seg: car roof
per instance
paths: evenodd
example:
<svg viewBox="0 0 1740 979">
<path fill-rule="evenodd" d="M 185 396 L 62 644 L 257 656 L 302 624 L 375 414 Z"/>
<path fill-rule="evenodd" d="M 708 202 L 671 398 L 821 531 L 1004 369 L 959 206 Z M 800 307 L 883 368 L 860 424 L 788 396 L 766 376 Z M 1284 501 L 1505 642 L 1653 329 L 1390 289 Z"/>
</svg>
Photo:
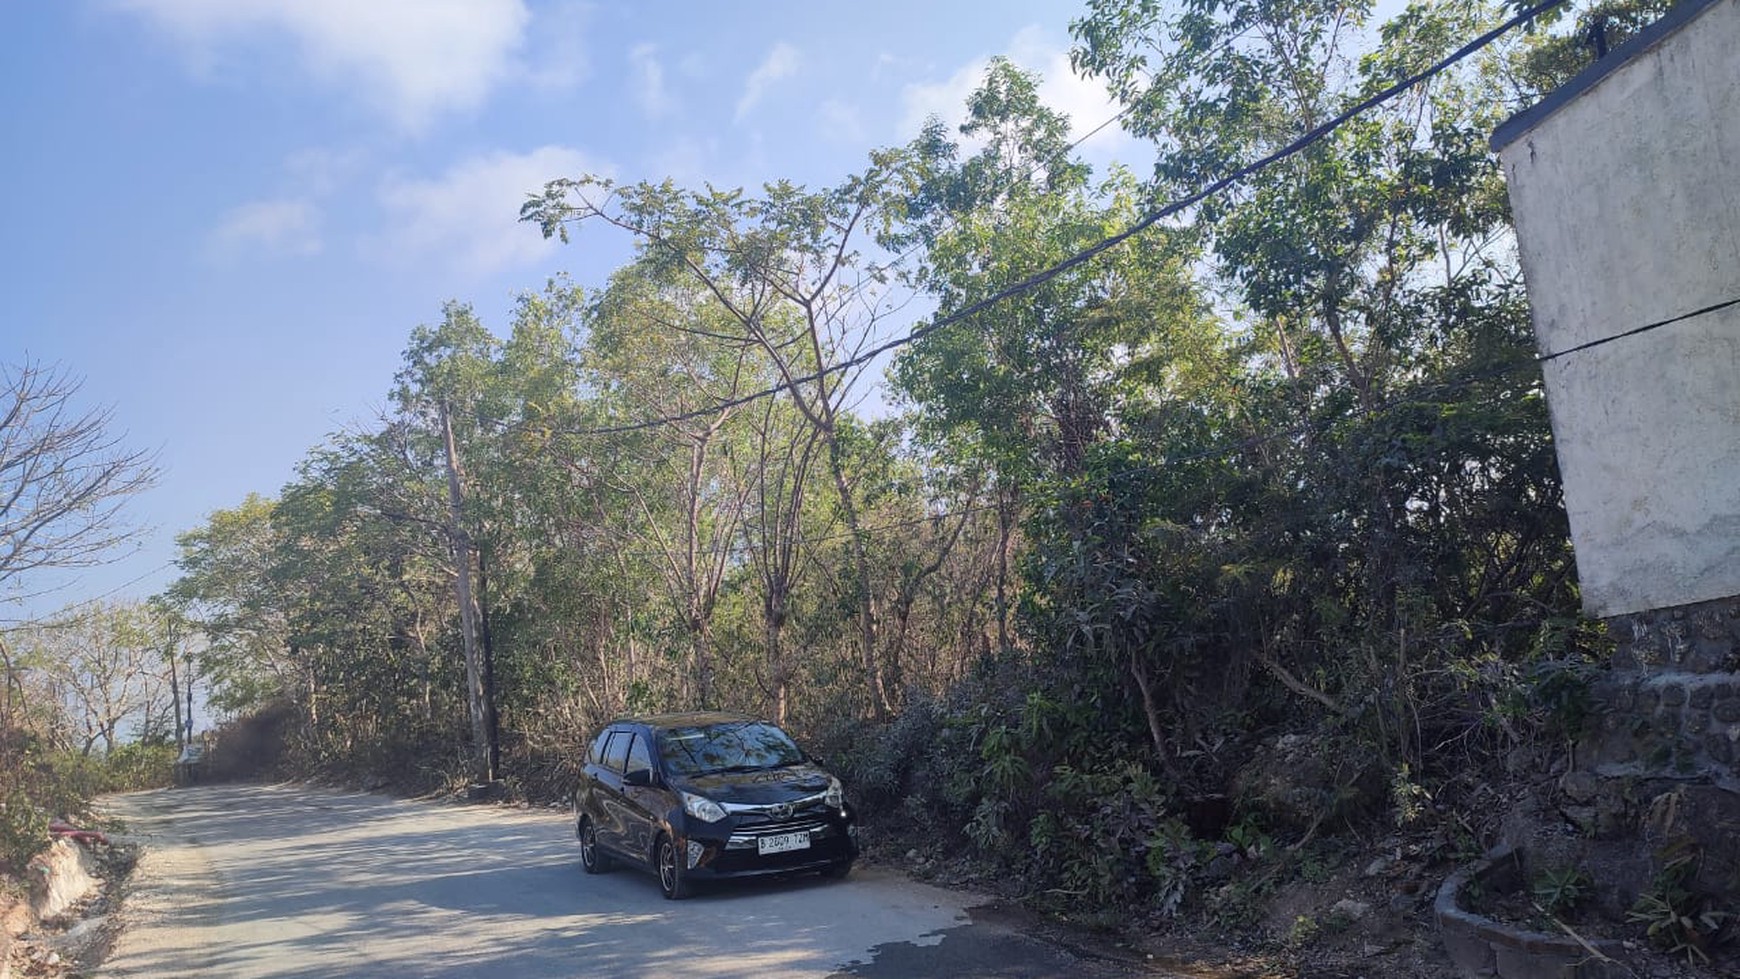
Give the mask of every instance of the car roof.
<svg viewBox="0 0 1740 979">
<path fill-rule="evenodd" d="M 660 730 L 689 727 L 702 727 L 718 724 L 756 722 L 757 718 L 745 714 L 717 711 L 690 711 L 618 718 L 613 724 L 637 724 Z"/>
</svg>

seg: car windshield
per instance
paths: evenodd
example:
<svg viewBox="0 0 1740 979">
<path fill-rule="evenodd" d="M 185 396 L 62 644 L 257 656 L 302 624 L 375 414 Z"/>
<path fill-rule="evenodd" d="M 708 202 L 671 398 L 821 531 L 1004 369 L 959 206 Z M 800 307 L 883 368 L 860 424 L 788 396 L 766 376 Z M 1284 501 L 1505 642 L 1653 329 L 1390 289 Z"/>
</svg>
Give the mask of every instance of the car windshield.
<svg viewBox="0 0 1740 979">
<path fill-rule="evenodd" d="M 702 726 L 675 728 L 661 732 L 658 737 L 660 753 L 667 766 L 677 774 L 702 775 L 724 772 L 753 771 L 789 766 L 803 762 L 802 753 L 785 733 L 774 725 L 758 722 L 732 722 Z"/>
</svg>

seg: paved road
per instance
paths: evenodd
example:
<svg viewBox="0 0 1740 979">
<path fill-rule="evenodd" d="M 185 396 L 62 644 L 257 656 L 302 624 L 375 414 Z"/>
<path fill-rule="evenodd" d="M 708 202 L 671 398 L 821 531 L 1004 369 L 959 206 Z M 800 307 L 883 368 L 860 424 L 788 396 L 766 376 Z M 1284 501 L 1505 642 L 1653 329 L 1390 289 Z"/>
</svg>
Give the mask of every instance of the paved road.
<svg viewBox="0 0 1740 979">
<path fill-rule="evenodd" d="M 664 901 L 652 876 L 625 870 L 593 878 L 583 875 L 566 813 L 410 802 L 369 795 L 283 785 L 202 787 L 110 796 L 105 805 L 145 847 L 122 917 L 126 927 L 101 974 L 113 977 L 316 977 L 607 976 L 906 979 L 924 976 L 1099 979 L 1156 974 L 1102 959 L 1083 959 L 986 910 L 975 896 L 920 884 L 885 870 L 860 868 L 842 883 L 812 878 L 703 888 L 687 902 Z"/>
</svg>

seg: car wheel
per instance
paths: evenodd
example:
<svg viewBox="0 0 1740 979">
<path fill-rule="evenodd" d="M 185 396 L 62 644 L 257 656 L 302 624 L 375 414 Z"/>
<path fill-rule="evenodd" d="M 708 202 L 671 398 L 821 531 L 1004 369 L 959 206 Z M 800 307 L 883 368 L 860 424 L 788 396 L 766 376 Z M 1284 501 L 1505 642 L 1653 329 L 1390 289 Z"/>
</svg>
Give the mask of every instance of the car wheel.
<svg viewBox="0 0 1740 979">
<path fill-rule="evenodd" d="M 678 900 L 688 897 L 690 888 L 682 852 L 669 835 L 661 835 L 658 840 L 656 851 L 656 863 L 661 891 L 666 899 Z"/>
<path fill-rule="evenodd" d="M 850 859 L 844 859 L 828 865 L 820 871 L 822 877 L 832 879 L 841 879 L 846 877 L 852 868 L 854 862 Z"/>
<path fill-rule="evenodd" d="M 614 861 L 600 850 L 597 842 L 595 826 L 589 818 L 583 816 L 580 821 L 578 831 L 581 853 L 581 860 L 584 871 L 589 874 L 600 874 L 613 869 Z"/>
</svg>

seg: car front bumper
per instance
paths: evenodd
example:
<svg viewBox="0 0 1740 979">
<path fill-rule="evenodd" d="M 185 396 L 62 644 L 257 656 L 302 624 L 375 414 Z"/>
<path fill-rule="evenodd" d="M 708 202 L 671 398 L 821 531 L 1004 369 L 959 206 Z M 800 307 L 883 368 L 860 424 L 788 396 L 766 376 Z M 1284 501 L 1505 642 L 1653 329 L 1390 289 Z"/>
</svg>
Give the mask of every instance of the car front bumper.
<svg viewBox="0 0 1740 979">
<path fill-rule="evenodd" d="M 836 866 L 857 856 L 856 823 L 848 819 L 835 818 L 791 824 L 767 823 L 749 826 L 696 828 L 687 839 L 685 848 L 690 871 L 695 874 L 723 878 L 802 873 Z M 807 837 L 805 847 L 764 854 L 761 849 L 763 838 L 778 836 L 791 837 L 794 833 Z"/>
</svg>

